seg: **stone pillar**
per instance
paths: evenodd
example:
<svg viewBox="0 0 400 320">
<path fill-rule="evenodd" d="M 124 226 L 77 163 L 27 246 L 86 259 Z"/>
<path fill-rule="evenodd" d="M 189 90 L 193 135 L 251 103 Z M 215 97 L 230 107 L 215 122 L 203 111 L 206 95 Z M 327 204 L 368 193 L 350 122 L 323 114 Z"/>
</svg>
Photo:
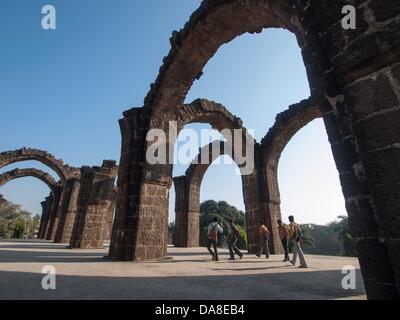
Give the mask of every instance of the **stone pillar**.
<svg viewBox="0 0 400 320">
<path fill-rule="evenodd" d="M 4 196 L 0 195 L 0 208 L 6 204 L 8 202 L 2 197 Z"/>
<path fill-rule="evenodd" d="M 341 25 L 341 16 L 338 10 L 327 11 L 323 3 L 301 4 L 297 9 L 300 21 L 304 21 L 304 28 L 307 35 L 306 39 L 298 38 L 309 79 L 312 96 L 320 107 L 339 174 L 343 192 L 345 198 L 351 232 L 356 241 L 357 251 L 368 299 L 400 299 L 400 293 L 400 182 L 400 125 L 400 44 L 399 37 L 400 23 L 398 19 L 400 8 L 397 2 L 381 0 L 382 1 L 362 1 L 357 8 L 357 30 L 344 30 Z M 338 0 L 334 5 L 339 8 L 347 2 Z"/>
<path fill-rule="evenodd" d="M 37 235 L 37 239 L 40 239 L 41 237 L 42 232 L 43 228 L 44 218 L 45 220 L 46 206 L 46 201 L 42 201 L 41 204 L 42 208 L 42 212 L 40 222 L 38 231 Z"/>
<path fill-rule="evenodd" d="M 48 226 L 46 230 L 46 234 L 45 239 L 48 240 L 54 240 L 54 239 L 56 228 L 58 224 L 58 219 L 57 217 L 58 209 L 60 202 L 62 194 L 62 187 L 58 187 L 55 191 L 54 189 L 53 202 L 52 200 L 51 205 L 49 217 Z"/>
<path fill-rule="evenodd" d="M 167 252 L 168 234 L 168 198 L 171 179 L 172 167 L 168 165 L 147 165 L 145 157 L 147 127 L 149 126 L 149 115 L 145 114 L 150 110 L 141 108 L 131 110 L 124 113 L 124 119 L 120 120 L 120 124 L 122 139 L 122 146 L 118 177 L 118 199 L 109 253 L 109 258 L 122 261 L 145 260 L 154 260 L 164 258 Z"/>
<path fill-rule="evenodd" d="M 43 220 L 41 223 L 42 225 L 40 232 L 39 230 L 38 238 L 43 239 L 47 238 L 46 237 L 47 232 L 50 218 L 51 212 L 52 207 L 54 199 L 54 195 L 52 191 L 48 197 L 46 197 L 45 204 L 45 211 L 43 217 L 42 216 Z"/>
<path fill-rule="evenodd" d="M 116 195 L 113 191 L 113 196 L 111 206 L 111 210 L 108 210 L 106 218 L 106 220 L 103 227 L 104 229 L 103 231 L 104 235 L 104 239 L 105 241 L 109 241 L 111 240 L 111 236 L 114 218 L 116 205 Z"/>
<path fill-rule="evenodd" d="M 114 196 L 113 189 L 117 171 L 117 167 L 115 161 L 104 161 L 102 167 L 81 167 L 81 188 L 79 193 L 78 210 L 72 232 L 70 244 L 70 248 L 90 248 L 92 249 L 104 247 L 104 241 L 108 232 L 110 220 L 112 216 L 114 207 Z"/>
<path fill-rule="evenodd" d="M 174 246 L 179 247 L 199 247 L 199 213 L 195 214 L 189 214 L 189 203 L 188 199 L 189 195 L 189 191 L 187 187 L 186 176 L 182 176 L 173 178 L 174 182 L 175 190 L 175 223 Z M 197 217 L 196 221 L 192 221 L 193 217 Z"/>
<path fill-rule="evenodd" d="M 64 182 L 64 195 L 60 209 L 60 215 L 54 240 L 55 243 L 69 243 L 71 239 L 71 235 L 73 227 L 78 206 L 78 196 L 80 188 L 80 183 L 79 178 L 72 178 Z"/>
</svg>

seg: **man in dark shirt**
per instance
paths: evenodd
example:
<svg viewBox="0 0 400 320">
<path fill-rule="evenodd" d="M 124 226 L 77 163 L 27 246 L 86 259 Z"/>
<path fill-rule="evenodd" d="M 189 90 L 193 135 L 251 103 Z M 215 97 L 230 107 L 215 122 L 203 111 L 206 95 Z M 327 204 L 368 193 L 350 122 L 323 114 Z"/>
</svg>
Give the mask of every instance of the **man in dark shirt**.
<svg viewBox="0 0 400 320">
<path fill-rule="evenodd" d="M 238 240 L 239 232 L 239 230 L 235 224 L 234 224 L 232 219 L 229 219 L 230 229 L 231 227 L 231 232 L 229 236 L 229 241 L 228 245 L 230 253 L 230 259 L 228 260 L 235 260 L 234 252 L 235 253 L 242 259 L 243 255 L 237 247 L 236 244 Z"/>
<path fill-rule="evenodd" d="M 284 251 L 285 256 L 283 262 L 290 261 L 288 249 L 288 237 L 289 233 L 287 228 L 282 222 L 279 218 L 277 221 L 278 225 L 278 231 L 282 244 Z"/>
</svg>

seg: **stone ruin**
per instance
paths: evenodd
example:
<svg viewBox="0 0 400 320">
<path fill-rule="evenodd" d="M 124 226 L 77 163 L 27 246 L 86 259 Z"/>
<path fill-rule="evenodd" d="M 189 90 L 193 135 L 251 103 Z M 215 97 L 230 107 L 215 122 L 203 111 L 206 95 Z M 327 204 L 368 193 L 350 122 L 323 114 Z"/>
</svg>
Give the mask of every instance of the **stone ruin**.
<svg viewBox="0 0 400 320">
<path fill-rule="evenodd" d="M 345 30 L 342 25 L 342 8 L 350 2 L 343 0 L 204 0 L 181 31 L 174 31 L 170 40 L 172 49 L 164 59 L 158 76 L 144 100 L 143 106 L 126 111 L 119 122 L 122 138 L 121 156 L 118 171 L 118 188 L 109 255 L 110 259 L 125 261 L 156 260 L 165 258 L 167 249 L 168 201 L 169 189 L 172 183 L 172 164 L 149 164 L 144 156 L 151 143 L 146 140 L 146 135 L 152 128 L 168 130 L 169 121 L 177 121 L 179 132 L 185 124 L 193 122 L 207 122 L 218 130 L 242 126 L 241 122 L 216 103 L 199 100 L 188 106 L 183 103 L 194 81 L 201 77 L 203 68 L 221 46 L 246 33 L 258 33 L 267 28 L 283 28 L 294 34 L 301 49 L 311 91 L 311 98 L 291 107 L 277 117 L 275 125 L 258 145 L 255 151 L 256 168 L 252 174 L 242 177 L 251 253 L 257 240 L 254 223 L 262 216 L 272 229 L 271 251 L 278 252 L 275 221 L 280 215 L 280 199 L 276 174 L 280 155 L 288 140 L 303 126 L 317 117 L 322 117 L 338 171 L 348 214 L 351 233 L 357 244 L 357 251 L 368 299 L 400 299 L 400 147 L 400 3 L 392 0 L 356 0 L 351 2 L 357 12 L 357 29 Z M 41 237 L 60 240 L 72 237 L 71 247 L 97 247 L 102 234 L 107 233 L 97 222 L 109 220 L 102 213 L 112 207 L 111 167 L 104 163 L 102 169 L 84 168 L 79 172 L 73 169 L 51 167 L 61 176 L 63 187 L 56 188 L 43 204 L 45 220 L 41 232 Z M 198 210 L 198 190 L 204 168 L 192 168 L 187 174 L 174 180 L 178 190 L 177 200 L 178 238 L 179 245 L 187 246 L 196 245 Z M 82 230 L 86 227 L 96 235 L 90 245 Z M 47 158 L 48 166 L 54 166 L 54 160 Z M 71 196 L 79 199 L 70 205 Z M 9 160 L 16 156 L 11 154 Z"/>
<path fill-rule="evenodd" d="M 101 167 L 83 167 L 79 169 L 67 165 L 45 151 L 34 149 L 23 149 L 0 153 L 0 168 L 13 163 L 29 160 L 39 161 L 55 171 L 60 177 L 60 181 L 56 182 L 54 178 L 47 173 L 37 169 L 16 169 L 0 174 L 0 186 L 14 179 L 30 176 L 38 178 L 48 185 L 51 191 L 49 196 L 42 203 L 42 214 L 37 237 L 41 239 L 52 240 L 56 243 L 69 243 L 69 248 L 103 248 L 104 241 L 110 238 L 116 196 L 114 186 L 118 168 L 115 161 L 106 160 Z"/>
<path fill-rule="evenodd" d="M 186 96 L 194 81 L 200 78 L 204 67 L 222 45 L 245 33 L 258 33 L 267 28 L 283 28 L 294 34 L 301 49 L 311 91 L 311 102 L 319 109 L 319 113 L 311 112 L 307 117 L 322 116 L 338 171 L 347 208 L 352 236 L 357 240 L 357 250 L 368 298 L 399 298 L 400 268 L 400 183 L 400 130 L 398 125 L 400 118 L 400 5 L 396 0 L 352 0 L 357 12 L 357 29 L 345 30 L 342 25 L 342 8 L 350 2 L 343 0 L 330 1 L 326 0 L 204 0 L 181 31 L 174 31 L 170 40 L 172 49 L 164 59 L 158 77 L 145 98 L 143 107 L 126 111 L 120 122 L 122 138 L 122 148 L 118 177 L 118 197 L 109 255 L 111 259 L 127 261 L 155 259 L 164 259 L 168 241 L 160 233 L 166 233 L 168 220 L 168 197 L 172 176 L 172 165 L 152 165 L 146 162 L 145 155 L 150 143 L 146 141 L 146 133 L 153 128 L 167 130 L 169 121 L 180 121 Z M 246 198 L 246 214 L 255 218 L 264 215 L 276 234 L 274 222 L 279 215 L 279 192 L 276 180 L 276 170 L 280 152 L 291 132 L 281 132 L 278 127 L 265 138 L 259 149 L 258 170 L 244 182 L 243 189 L 253 188 L 250 198 Z M 292 124 L 294 131 L 300 124 L 295 120 Z M 274 238 L 273 246 L 277 249 Z"/>
</svg>

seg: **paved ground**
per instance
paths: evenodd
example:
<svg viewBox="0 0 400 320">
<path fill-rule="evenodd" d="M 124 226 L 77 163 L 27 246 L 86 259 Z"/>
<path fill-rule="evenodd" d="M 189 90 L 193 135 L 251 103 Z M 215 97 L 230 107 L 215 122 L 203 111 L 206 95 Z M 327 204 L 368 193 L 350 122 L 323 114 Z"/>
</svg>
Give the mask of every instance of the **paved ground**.
<svg viewBox="0 0 400 320">
<path fill-rule="evenodd" d="M 0 299 L 133 299 L 137 300 L 148 299 L 276 299 L 365 299 L 365 293 L 357 259 L 351 258 L 308 255 L 309 269 L 301 269 L 282 262 L 282 256 L 273 256 L 268 260 L 247 255 L 240 261 L 228 261 L 227 250 L 222 250 L 221 262 L 212 262 L 204 248 L 169 248 L 169 254 L 173 259 L 164 262 L 154 263 L 113 262 L 103 259 L 108 250 L 73 250 L 65 249 L 65 245 L 55 244 L 44 241 L 10 241 L 0 240 Z M 357 270 L 357 290 L 344 290 L 341 286 L 342 275 L 341 268 L 345 265 L 354 265 Z M 57 271 L 56 290 L 42 290 L 41 283 L 44 276 L 41 272 L 44 265 L 53 265 Z"/>
</svg>

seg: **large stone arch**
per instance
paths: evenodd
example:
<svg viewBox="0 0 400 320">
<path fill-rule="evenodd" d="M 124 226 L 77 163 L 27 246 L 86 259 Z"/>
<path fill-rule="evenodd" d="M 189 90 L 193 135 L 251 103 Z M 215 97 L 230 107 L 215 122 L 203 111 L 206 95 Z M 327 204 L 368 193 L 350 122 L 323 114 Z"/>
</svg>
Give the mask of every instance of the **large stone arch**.
<svg viewBox="0 0 400 320">
<path fill-rule="evenodd" d="M 220 132 L 227 142 L 220 145 L 221 141 L 215 141 L 201 149 L 198 156 L 187 170 L 184 177 L 174 178 L 175 188 L 181 190 L 177 192 L 176 204 L 178 209 L 177 214 L 177 219 L 183 219 L 177 240 L 178 246 L 198 246 L 198 232 L 199 196 L 201 179 L 208 167 L 214 160 L 211 150 L 220 150 L 215 155 L 229 155 L 238 166 L 242 174 L 242 185 L 247 187 L 243 189 L 243 196 L 245 205 L 247 229 L 249 237 L 249 252 L 255 252 L 258 243 L 257 234 L 258 221 L 264 218 L 265 214 L 261 209 L 260 205 L 259 180 L 257 176 L 257 169 L 250 172 L 243 170 L 247 164 L 240 163 L 236 161 L 241 156 L 251 152 L 253 157 L 250 161 L 257 162 L 259 154 L 258 149 L 259 145 L 244 126 L 241 119 L 229 112 L 227 108 L 219 103 L 205 99 L 197 99 L 189 104 L 185 104 L 179 111 L 177 116 L 178 128 L 178 134 L 184 125 L 192 123 L 206 123 L 210 124 L 212 128 Z M 208 160 L 207 164 L 201 164 L 200 156 L 205 156 Z M 246 150 L 246 142 L 251 144 L 254 150 Z M 180 191 L 188 193 L 186 195 L 179 195 Z M 202 175 L 193 174 L 202 172 Z M 180 228 L 178 221 L 178 229 Z"/>
<path fill-rule="evenodd" d="M 41 170 L 33 168 L 23 169 L 17 169 L 19 168 L 0 174 L 0 187 L 4 185 L 10 181 L 18 178 L 29 177 L 33 177 L 37 178 L 43 182 L 49 187 L 51 191 L 55 190 L 59 184 L 51 175 Z"/>
<path fill-rule="evenodd" d="M 193 161 L 186 171 L 184 175 L 173 178 L 175 189 L 176 198 L 175 203 L 175 213 L 176 211 L 175 228 L 174 245 L 180 247 L 199 247 L 200 192 L 202 180 L 206 172 L 211 164 L 222 155 L 227 155 L 235 162 L 235 158 L 232 153 L 232 147 L 228 146 L 226 142 L 222 141 L 215 141 L 200 149 L 199 155 Z M 242 175 L 242 185 L 244 185 L 247 177 L 248 176 Z M 245 199 L 249 198 L 245 195 L 247 190 L 243 190 Z M 248 226 L 252 224 L 251 220 L 247 222 Z M 208 161 L 204 162 L 205 158 Z"/>
<path fill-rule="evenodd" d="M 400 263 L 398 256 L 400 248 L 400 220 L 397 213 L 400 209 L 400 187 L 399 183 L 400 161 L 398 122 L 400 115 L 400 49 L 399 24 L 400 6 L 395 2 L 388 0 L 358 0 L 354 2 L 358 15 L 357 30 L 344 30 L 342 26 L 342 8 L 349 3 L 345 0 L 332 1 L 262 0 L 205 0 L 180 32 L 174 32 L 171 41 L 171 51 L 165 59 L 159 75 L 146 98 L 142 109 L 133 109 L 125 112 L 121 121 L 122 145 L 117 216 L 109 255 L 115 259 L 128 260 L 155 259 L 164 257 L 166 253 L 166 237 L 156 237 L 160 230 L 166 230 L 168 212 L 166 203 L 171 176 L 171 165 L 151 165 L 145 161 L 146 150 L 151 143 L 144 138 L 150 128 L 166 129 L 168 121 L 175 118 L 194 80 L 200 78 L 203 67 L 221 45 L 246 32 L 260 32 L 263 28 L 274 27 L 286 28 L 296 35 L 306 68 L 313 100 L 317 103 L 321 110 L 337 167 L 339 172 L 350 220 L 354 221 L 352 229 L 353 236 L 357 238 L 358 253 L 365 284 L 369 298 L 384 297 L 399 297 Z"/>
<path fill-rule="evenodd" d="M 44 238 L 46 233 L 50 218 L 51 212 L 52 202 L 54 198 L 54 194 L 58 192 L 61 187 L 61 183 L 56 181 L 50 174 L 41 170 L 33 168 L 21 169 L 18 168 L 13 170 L 0 174 L 0 187 L 11 181 L 15 179 L 26 177 L 34 177 L 40 180 L 46 184 L 50 189 L 50 196 L 45 199 L 47 200 L 41 203 L 42 207 L 42 214 L 37 237 L 40 238 Z"/>
<path fill-rule="evenodd" d="M 281 219 L 280 202 L 280 197 L 278 179 L 278 170 L 279 160 L 283 150 L 294 135 L 305 126 L 312 121 L 318 118 L 322 118 L 322 114 L 318 106 L 309 98 L 291 106 L 286 110 L 277 115 L 275 122 L 263 139 L 261 140 L 262 168 L 266 184 L 265 204 L 266 206 L 265 210 L 268 214 L 273 234 L 277 234 L 277 219 Z"/>
<path fill-rule="evenodd" d="M 62 160 L 56 158 L 52 155 L 46 151 L 42 150 L 27 148 L 23 148 L 13 151 L 8 151 L 0 153 L 0 168 L 18 162 L 32 160 L 39 161 L 53 170 L 58 174 L 62 182 L 79 174 L 79 169 L 70 166 L 65 164 Z"/>
</svg>

